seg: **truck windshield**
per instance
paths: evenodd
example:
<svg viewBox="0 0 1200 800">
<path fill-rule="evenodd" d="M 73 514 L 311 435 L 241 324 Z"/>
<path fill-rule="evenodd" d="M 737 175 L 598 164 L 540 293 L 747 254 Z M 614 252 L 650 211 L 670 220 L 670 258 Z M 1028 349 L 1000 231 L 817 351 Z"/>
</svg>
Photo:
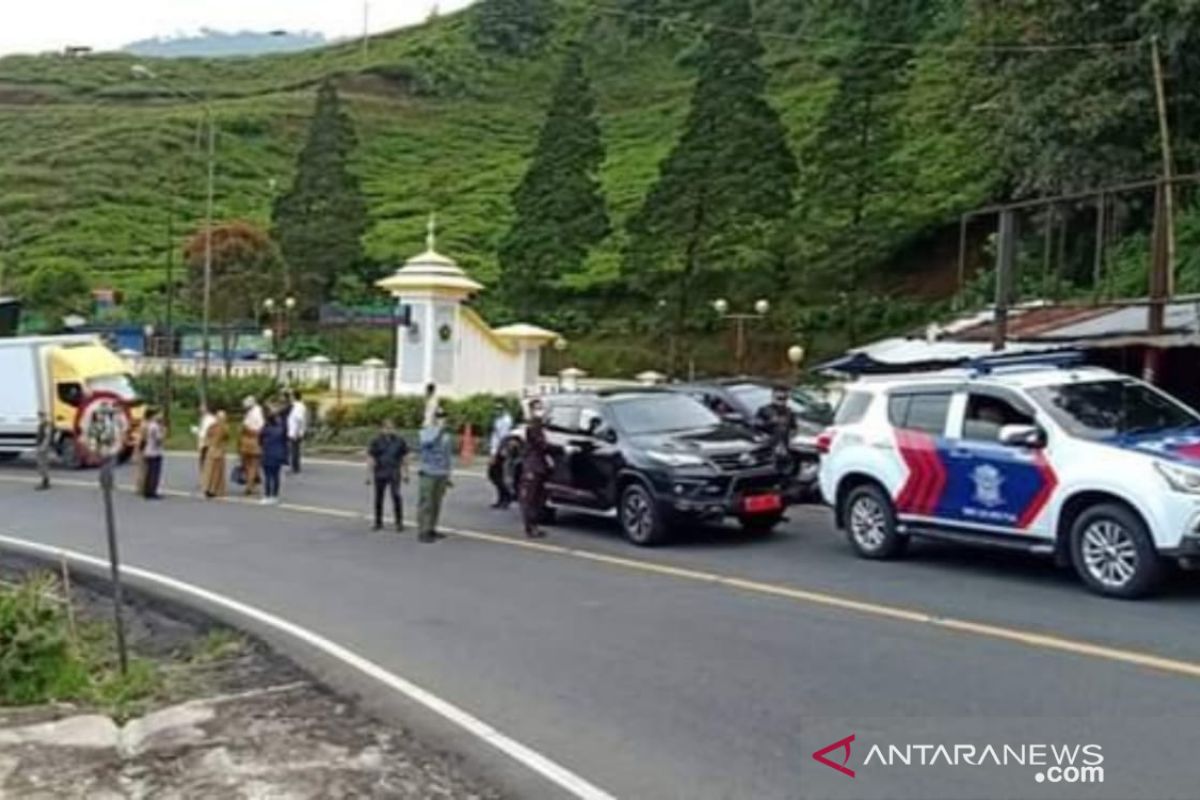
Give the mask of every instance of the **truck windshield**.
<svg viewBox="0 0 1200 800">
<path fill-rule="evenodd" d="M 720 419 L 702 403 L 688 396 L 680 394 L 643 395 L 612 403 L 613 412 L 620 427 L 628 434 L 633 435 L 711 428 L 720 425 Z"/>
<path fill-rule="evenodd" d="M 1146 434 L 1176 429 L 1200 427 L 1200 416 L 1168 396 L 1138 381 L 1124 379 L 1040 387 L 1029 390 L 1034 399 L 1052 418 L 1072 435 L 1093 440 L 1101 440 L 1120 436 Z"/>
<path fill-rule="evenodd" d="M 87 382 L 88 392 L 106 392 L 114 394 L 124 400 L 135 401 L 138 397 L 130 376 L 125 374 L 91 377 Z"/>
</svg>

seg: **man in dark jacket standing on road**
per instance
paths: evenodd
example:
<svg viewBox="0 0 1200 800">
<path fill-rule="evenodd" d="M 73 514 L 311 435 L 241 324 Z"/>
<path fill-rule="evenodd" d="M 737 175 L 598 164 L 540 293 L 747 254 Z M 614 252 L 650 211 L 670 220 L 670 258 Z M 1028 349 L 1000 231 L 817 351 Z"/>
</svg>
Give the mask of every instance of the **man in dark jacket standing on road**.
<svg viewBox="0 0 1200 800">
<path fill-rule="evenodd" d="M 380 431 L 370 443 L 368 449 L 368 463 L 369 467 L 368 482 L 374 484 L 374 531 L 382 530 L 383 524 L 383 511 L 385 495 L 390 493 L 394 512 L 396 531 L 403 531 L 403 502 L 400 489 L 400 482 L 408 483 L 408 468 L 407 464 L 408 448 L 407 442 L 396 431 L 392 420 L 384 419 Z"/>
<path fill-rule="evenodd" d="M 786 387 L 778 386 L 773 389 L 771 403 L 757 411 L 755 423 L 757 428 L 768 435 L 780 470 L 790 475 L 793 467 L 790 444 L 798 429 L 797 417 L 790 404 L 790 392 Z"/>
<path fill-rule="evenodd" d="M 545 485 L 550 472 L 549 446 L 545 435 L 542 403 L 538 399 L 530 403 L 530 417 L 526 427 L 525 443 L 518 492 L 525 532 L 528 538 L 543 538 L 544 534 L 540 527 L 545 511 L 546 498 Z"/>
</svg>

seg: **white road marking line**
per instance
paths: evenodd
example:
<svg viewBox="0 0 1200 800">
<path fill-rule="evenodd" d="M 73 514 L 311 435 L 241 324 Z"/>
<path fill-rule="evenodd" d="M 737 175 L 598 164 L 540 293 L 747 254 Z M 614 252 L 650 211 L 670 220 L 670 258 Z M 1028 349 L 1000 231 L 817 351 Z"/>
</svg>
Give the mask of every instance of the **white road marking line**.
<svg viewBox="0 0 1200 800">
<path fill-rule="evenodd" d="M 504 753 L 519 763 L 581 800 L 616 800 L 613 796 L 542 754 L 512 738 L 459 707 L 406 679 L 387 670 L 353 651 L 297 624 L 255 607 L 203 588 L 145 569 L 127 565 L 122 567 L 124 573 L 222 607 L 300 640 L 343 662 L 455 724 Z M 105 569 L 109 568 L 106 560 L 68 549 L 46 545 L 0 534 L 0 543 L 21 551 L 35 553 L 54 559 L 63 558 Z"/>
</svg>

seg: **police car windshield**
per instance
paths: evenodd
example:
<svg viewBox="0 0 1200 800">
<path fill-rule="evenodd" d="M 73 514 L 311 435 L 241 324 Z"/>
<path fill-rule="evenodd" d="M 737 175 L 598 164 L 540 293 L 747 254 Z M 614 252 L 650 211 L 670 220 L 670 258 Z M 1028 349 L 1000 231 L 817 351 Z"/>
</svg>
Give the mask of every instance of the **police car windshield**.
<svg viewBox="0 0 1200 800">
<path fill-rule="evenodd" d="M 1034 388 L 1029 391 L 1036 401 L 1071 435 L 1094 440 L 1196 427 L 1200 427 L 1200 418 L 1194 412 L 1142 383 L 1127 379 L 1068 384 Z"/>
<path fill-rule="evenodd" d="M 620 400 L 612 404 L 613 413 L 621 429 L 631 435 L 638 435 L 710 428 L 720 424 L 720 418 L 697 400 L 682 394 L 642 395 Z"/>
</svg>

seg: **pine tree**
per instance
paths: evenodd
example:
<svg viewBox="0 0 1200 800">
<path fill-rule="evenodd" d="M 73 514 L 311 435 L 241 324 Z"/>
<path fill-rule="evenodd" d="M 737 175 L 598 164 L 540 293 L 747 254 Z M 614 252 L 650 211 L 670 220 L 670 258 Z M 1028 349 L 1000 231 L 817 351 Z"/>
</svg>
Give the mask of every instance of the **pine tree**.
<svg viewBox="0 0 1200 800">
<path fill-rule="evenodd" d="M 904 138 L 898 122 L 914 60 L 913 50 L 893 44 L 918 41 L 929 20 L 931 0 L 859 0 L 851 6 L 836 2 L 833 13 L 839 38 L 850 43 L 831 55 L 837 86 L 803 158 L 806 168 L 803 178 L 805 203 L 801 215 L 802 229 L 824 245 L 814 256 L 814 284 L 841 292 L 849 306 L 845 315 L 851 341 L 854 337 L 854 308 L 866 268 L 883 255 L 878 250 L 888 242 L 889 228 L 897 216 L 890 207 L 908 177 L 896 174 L 894 156 Z"/>
<path fill-rule="evenodd" d="M 674 309 L 673 327 L 678 334 L 687 323 L 693 304 L 704 291 L 711 298 L 735 290 L 739 269 L 761 263 L 779 225 L 790 213 L 799 170 L 781 118 L 765 97 L 768 75 L 759 62 L 765 51 L 753 29 L 749 0 L 723 0 L 712 14 L 712 26 L 705 32 L 698 76 L 682 136 L 660 167 L 660 174 L 638 213 L 631 219 L 623 269 L 631 285 L 648 298 L 670 301 Z"/>
<path fill-rule="evenodd" d="M 602 241 L 610 231 L 609 217 L 597 174 L 606 156 L 596 112 L 596 104 L 578 47 L 572 47 L 565 59 L 529 168 L 512 197 L 516 219 L 500 247 L 502 284 L 511 309 L 529 317 L 555 297 L 557 280 L 564 274 L 581 270 L 590 248 Z"/>
<path fill-rule="evenodd" d="M 357 142 L 352 120 L 342 107 L 335 86 L 327 80 L 319 89 L 306 143 L 298 156 L 295 180 L 290 190 L 277 198 L 273 211 L 274 233 L 288 268 L 288 290 L 310 304 L 326 296 L 350 275 L 359 282 L 367 278 L 362 238 L 368 227 L 367 209 L 358 178 L 348 169 L 348 159 Z"/>
<path fill-rule="evenodd" d="M 482 0 L 476 9 L 473 20 L 472 35 L 477 47 L 481 50 L 514 56 L 526 56 L 537 50 L 554 29 L 555 0 Z"/>
</svg>

